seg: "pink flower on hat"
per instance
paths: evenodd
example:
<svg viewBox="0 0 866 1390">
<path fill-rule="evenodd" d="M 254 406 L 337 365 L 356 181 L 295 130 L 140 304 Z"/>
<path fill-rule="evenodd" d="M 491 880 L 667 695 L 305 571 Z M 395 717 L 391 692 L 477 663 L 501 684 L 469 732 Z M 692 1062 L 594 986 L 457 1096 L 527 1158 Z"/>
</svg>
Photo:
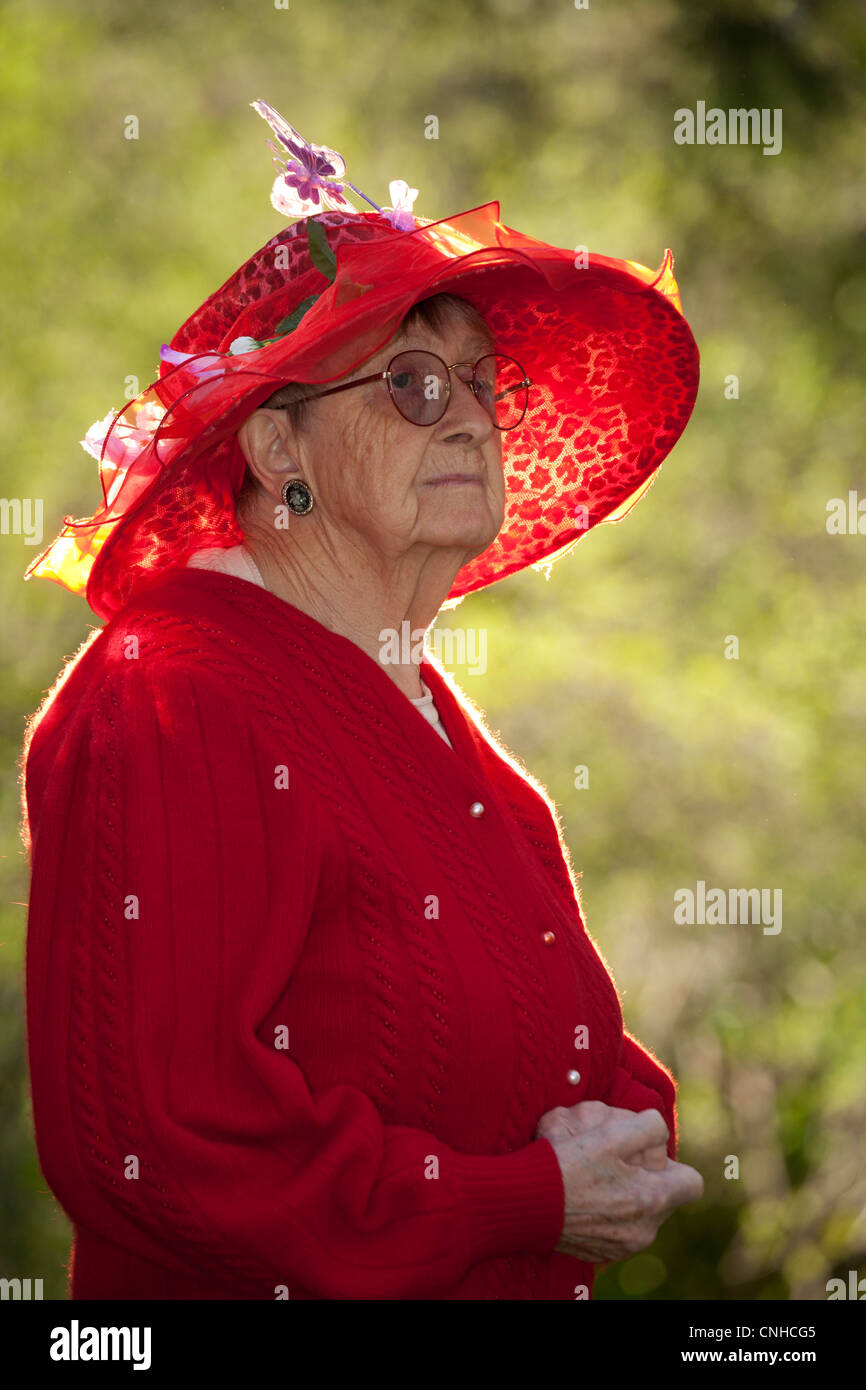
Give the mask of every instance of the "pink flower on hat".
<svg viewBox="0 0 866 1390">
<path fill-rule="evenodd" d="M 84 439 L 80 441 L 81 445 L 96 461 L 100 461 L 102 453 L 102 446 L 112 424 L 118 412 L 110 411 L 104 418 L 93 423 L 87 431 Z"/>
<path fill-rule="evenodd" d="M 112 504 L 123 483 L 127 471 L 139 457 L 143 440 L 156 430 L 165 415 L 165 407 L 147 397 L 146 392 L 143 397 L 131 402 L 122 411 L 112 411 L 89 428 L 81 445 L 100 465 L 106 505 Z"/>
<path fill-rule="evenodd" d="M 418 189 L 411 188 L 405 180 L 396 180 L 389 183 L 389 192 L 393 204 L 392 208 L 384 211 L 383 215 L 395 229 L 402 231 L 415 231 L 415 219 L 411 209 L 418 194 Z"/>
<path fill-rule="evenodd" d="M 131 426 L 124 417 L 134 412 L 137 402 L 133 402 L 119 412 L 111 411 L 101 420 L 94 422 L 87 431 L 84 439 L 80 441 L 82 447 L 97 461 L 101 461 L 106 437 L 109 441 L 106 454 L 114 463 L 125 464 L 128 458 L 137 455 L 140 446 L 139 433 L 156 427 L 165 414 L 165 408 L 149 400 L 138 408 L 135 418 L 135 427 Z"/>
</svg>

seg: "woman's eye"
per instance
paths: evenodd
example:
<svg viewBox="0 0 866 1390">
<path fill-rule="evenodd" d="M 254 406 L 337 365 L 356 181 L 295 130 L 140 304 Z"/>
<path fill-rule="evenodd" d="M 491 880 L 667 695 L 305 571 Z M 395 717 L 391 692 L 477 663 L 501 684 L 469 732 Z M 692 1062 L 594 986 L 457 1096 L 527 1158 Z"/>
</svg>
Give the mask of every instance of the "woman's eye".
<svg viewBox="0 0 866 1390">
<path fill-rule="evenodd" d="M 409 372 L 393 373 L 390 380 L 395 389 L 402 390 L 408 389 L 413 381 L 413 375 Z"/>
</svg>

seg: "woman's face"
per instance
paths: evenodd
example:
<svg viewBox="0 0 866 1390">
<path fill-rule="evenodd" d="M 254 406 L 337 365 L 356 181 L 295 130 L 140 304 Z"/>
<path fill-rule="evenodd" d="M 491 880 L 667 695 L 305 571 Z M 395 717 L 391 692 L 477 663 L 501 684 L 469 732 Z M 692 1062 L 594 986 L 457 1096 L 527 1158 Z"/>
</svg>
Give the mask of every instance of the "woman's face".
<svg viewBox="0 0 866 1390">
<path fill-rule="evenodd" d="M 303 424 L 295 429 L 288 425 L 287 452 L 295 466 L 288 473 L 305 477 L 315 496 L 315 509 L 298 524 L 314 519 L 332 535 L 371 546 L 385 558 L 397 561 L 414 548 L 439 547 L 460 552 L 459 565 L 483 551 L 496 537 L 504 519 L 504 484 L 501 456 L 501 435 L 469 386 L 453 371 L 451 393 L 445 415 L 435 425 L 422 427 L 404 419 L 391 401 L 385 381 L 379 380 L 311 402 Z M 474 362 L 491 349 L 491 340 L 454 316 L 442 336 L 426 327 L 402 329 L 381 351 L 345 378 L 346 382 L 384 369 L 395 352 L 415 348 L 434 352 L 447 363 Z"/>
</svg>

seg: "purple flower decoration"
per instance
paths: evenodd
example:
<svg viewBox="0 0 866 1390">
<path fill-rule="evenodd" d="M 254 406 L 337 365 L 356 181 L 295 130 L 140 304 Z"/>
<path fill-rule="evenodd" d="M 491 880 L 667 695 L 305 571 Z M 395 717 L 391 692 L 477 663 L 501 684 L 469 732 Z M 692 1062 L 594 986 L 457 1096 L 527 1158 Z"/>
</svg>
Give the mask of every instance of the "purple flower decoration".
<svg viewBox="0 0 866 1390">
<path fill-rule="evenodd" d="M 309 144 L 270 104 L 260 99 L 249 104 L 268 123 L 280 142 L 279 146 L 268 140 L 268 145 L 276 157 L 274 163 L 279 172 L 271 191 L 271 205 L 288 218 L 308 217 L 328 209 L 356 213 L 357 209 L 344 197 L 344 188 L 350 189 L 400 231 L 415 231 L 415 220 L 411 209 L 418 192 L 402 180 L 390 182 L 390 193 L 395 206 L 385 211 L 345 177 L 346 167 L 342 156 L 328 147 Z"/>
<path fill-rule="evenodd" d="M 167 362 L 172 366 L 179 365 L 195 355 L 181 352 L 173 349 L 167 344 L 161 344 L 160 357 L 161 361 Z"/>
<path fill-rule="evenodd" d="M 160 351 L 160 361 L 168 364 L 169 369 L 188 364 L 187 370 L 197 379 L 203 381 L 218 378 L 222 373 L 223 355 L 212 352 L 206 353 L 185 353 L 172 349 L 168 344 L 162 344 Z"/>
<path fill-rule="evenodd" d="M 258 100 L 250 105 L 265 119 L 281 143 L 281 148 L 268 141 L 277 158 L 273 161 L 280 172 L 271 191 L 271 202 L 277 211 L 289 217 L 303 217 L 329 209 L 353 212 L 354 208 L 343 196 L 343 184 L 339 181 L 345 174 L 345 162 L 339 154 L 327 147 L 310 144 L 266 102 Z"/>
</svg>

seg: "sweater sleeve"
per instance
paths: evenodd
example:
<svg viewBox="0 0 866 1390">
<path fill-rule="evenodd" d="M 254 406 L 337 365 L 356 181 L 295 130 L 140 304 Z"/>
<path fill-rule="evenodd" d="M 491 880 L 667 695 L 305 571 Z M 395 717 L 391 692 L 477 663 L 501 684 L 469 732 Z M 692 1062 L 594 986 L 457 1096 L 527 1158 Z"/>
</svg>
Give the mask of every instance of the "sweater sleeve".
<svg viewBox="0 0 866 1390">
<path fill-rule="evenodd" d="M 189 1269 L 203 1266 L 268 1298 L 270 1288 L 297 1286 L 321 1299 L 405 1299 L 433 1297 L 454 1287 L 474 1263 L 497 1255 L 552 1252 L 561 1234 L 565 1196 L 556 1154 L 544 1138 L 513 1152 L 490 1156 L 459 1153 L 424 1130 L 384 1123 L 371 1098 L 347 1083 L 312 1092 L 289 1053 L 259 1036 L 256 1028 L 291 975 L 313 915 L 322 851 L 321 812 L 292 778 L 290 746 L 282 767 L 264 747 L 244 690 L 189 659 L 118 662 L 108 667 L 91 704 L 80 707 L 27 781 L 33 840 L 28 1015 L 37 1142 L 46 1177 L 73 1220 L 152 1259 Z"/>
<path fill-rule="evenodd" d="M 676 1159 L 678 1142 L 676 1100 L 676 1084 L 672 1074 L 625 1030 L 623 1037 L 623 1048 L 613 1082 L 607 1093 L 601 1098 L 606 1104 L 639 1112 L 646 1109 L 656 1109 L 660 1111 L 669 1128 L 668 1157 Z"/>
</svg>

